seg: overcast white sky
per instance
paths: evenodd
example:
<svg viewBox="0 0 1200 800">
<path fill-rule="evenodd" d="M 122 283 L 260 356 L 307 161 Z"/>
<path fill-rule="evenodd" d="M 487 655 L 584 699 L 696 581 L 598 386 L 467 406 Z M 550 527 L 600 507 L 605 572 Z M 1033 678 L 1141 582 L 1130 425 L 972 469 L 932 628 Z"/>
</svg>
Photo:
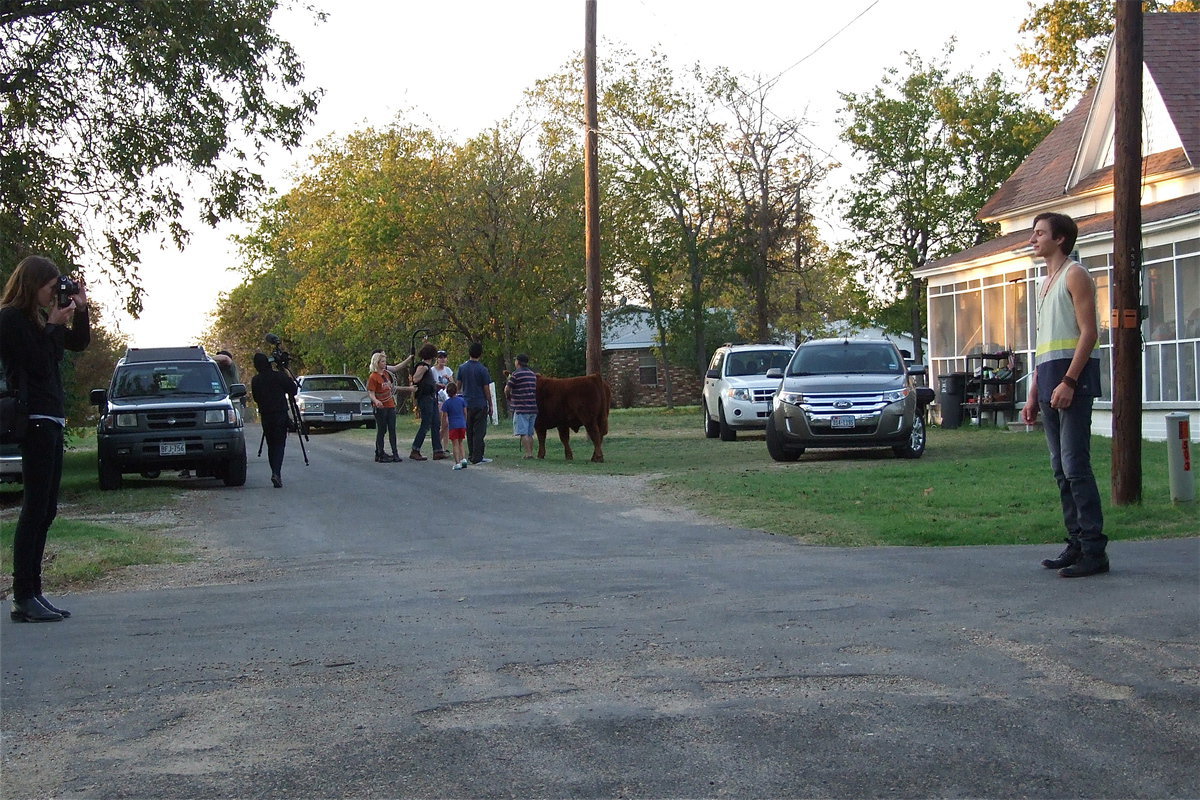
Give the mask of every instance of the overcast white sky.
<svg viewBox="0 0 1200 800">
<path fill-rule="evenodd" d="M 657 46 L 680 68 L 697 61 L 752 76 L 781 77 L 770 104 L 775 113 L 827 121 L 807 132 L 817 146 L 844 159 L 849 154 L 837 143 L 834 122 L 839 106 L 838 93 L 864 91 L 876 86 L 887 67 L 904 65 L 903 52 L 916 51 L 927 61 L 942 54 L 950 37 L 958 37 L 954 68 L 982 75 L 996 68 L 1010 70 L 1019 40 L 1018 26 L 1028 12 L 1027 0 L 845 0 L 839 3 L 789 0 L 597 0 L 597 22 L 602 58 L 606 39 L 644 53 Z M 583 47 L 585 0 L 450 0 L 443 2 L 397 2 L 393 0 L 313 0 L 329 14 L 324 24 L 296 11 L 277 20 L 278 31 L 295 46 L 305 63 L 308 82 L 327 90 L 306 145 L 329 135 L 344 135 L 366 124 L 385 125 L 400 111 L 415 110 L 443 130 L 466 139 L 510 113 L 536 80 L 554 73 Z M 141 270 L 147 293 L 141 320 L 125 319 L 112 301 L 106 302 L 106 320 L 116 320 L 132 346 L 193 344 L 205 330 L 219 294 L 237 285 L 236 254 L 226 237 L 244 231 L 239 223 L 224 224 L 214 231 L 188 219 L 194 237 L 185 252 L 159 248 L 156 240 L 145 243 Z M 304 158 L 303 151 L 272 156 L 269 169 L 278 189 L 286 191 L 287 177 Z M 109 294 L 93 286 L 98 301 Z"/>
</svg>

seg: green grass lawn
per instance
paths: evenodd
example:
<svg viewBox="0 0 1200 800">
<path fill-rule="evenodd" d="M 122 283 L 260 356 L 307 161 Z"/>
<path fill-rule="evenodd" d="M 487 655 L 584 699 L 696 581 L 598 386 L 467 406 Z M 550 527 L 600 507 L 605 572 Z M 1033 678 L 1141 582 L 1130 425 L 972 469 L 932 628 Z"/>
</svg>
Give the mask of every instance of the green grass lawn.
<svg viewBox="0 0 1200 800">
<path fill-rule="evenodd" d="M 590 464 L 591 446 L 583 432 L 571 435 L 576 461 L 565 462 L 556 434 L 547 437 L 547 460 L 524 461 L 507 419 L 489 429 L 487 451 L 498 467 L 556 474 L 652 475 L 657 497 L 688 506 L 729 523 L 798 537 L 809 543 L 831 545 L 961 545 L 1051 543 L 1063 539 L 1060 505 L 1043 435 L 991 428 L 931 429 L 926 454 L 919 460 L 896 459 L 890 450 L 809 450 L 795 463 L 776 463 L 769 458 L 762 433 L 740 434 L 736 443 L 704 438 L 697 406 L 674 409 L 620 409 L 610 413 L 610 433 L 604 442 L 605 464 Z M 1116 508 L 1111 505 L 1111 439 L 1093 437 L 1093 464 L 1101 491 L 1108 535 L 1115 539 L 1174 537 L 1200 534 L 1200 504 L 1171 504 L 1165 443 L 1143 443 L 1143 503 Z M 400 441 L 410 441 L 416 426 L 407 418 L 400 423 Z M 356 435 L 372 438 L 372 431 L 360 431 Z"/>
</svg>

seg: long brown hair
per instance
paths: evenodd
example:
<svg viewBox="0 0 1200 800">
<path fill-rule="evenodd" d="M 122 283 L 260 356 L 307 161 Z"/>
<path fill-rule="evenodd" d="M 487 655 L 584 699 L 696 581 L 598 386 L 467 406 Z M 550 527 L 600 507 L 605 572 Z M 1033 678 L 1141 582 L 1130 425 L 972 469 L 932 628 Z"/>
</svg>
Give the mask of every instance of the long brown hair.
<svg viewBox="0 0 1200 800">
<path fill-rule="evenodd" d="M 12 306 L 20 309 L 33 321 L 44 328 L 45 320 L 37 301 L 37 294 L 45 284 L 61 274 L 56 264 L 49 259 L 41 256 L 28 256 L 21 261 L 10 276 L 0 300 L 0 307 Z"/>
</svg>

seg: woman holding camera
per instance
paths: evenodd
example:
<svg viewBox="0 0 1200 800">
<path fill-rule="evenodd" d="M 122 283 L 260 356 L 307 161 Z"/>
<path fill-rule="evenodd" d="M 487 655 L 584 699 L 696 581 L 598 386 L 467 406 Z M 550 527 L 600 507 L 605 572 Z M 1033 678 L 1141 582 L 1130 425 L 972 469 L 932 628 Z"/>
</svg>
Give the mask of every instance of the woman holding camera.
<svg viewBox="0 0 1200 800">
<path fill-rule="evenodd" d="M 0 301 L 0 354 L 10 389 L 17 387 L 26 400 L 29 422 L 22 448 L 23 503 L 13 540 L 12 620 L 24 622 L 60 621 L 71 614 L 51 604 L 42 593 L 41 569 L 48 531 L 57 514 L 59 488 L 63 466 L 64 432 L 66 421 L 65 396 L 60 369 L 64 350 L 83 351 L 91 340 L 85 287 L 62 277 L 55 263 L 45 257 L 31 256 L 22 260 L 9 278 Z"/>
</svg>

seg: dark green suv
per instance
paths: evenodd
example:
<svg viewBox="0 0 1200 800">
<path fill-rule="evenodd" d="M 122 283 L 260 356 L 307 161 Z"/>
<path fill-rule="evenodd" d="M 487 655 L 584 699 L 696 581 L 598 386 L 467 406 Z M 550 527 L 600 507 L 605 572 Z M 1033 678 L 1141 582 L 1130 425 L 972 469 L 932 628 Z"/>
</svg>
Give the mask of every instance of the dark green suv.
<svg viewBox="0 0 1200 800">
<path fill-rule="evenodd" d="M 199 346 L 172 348 L 130 348 L 116 366 L 109 388 L 91 390 L 90 401 L 101 409 L 97 438 L 98 477 L 101 490 L 120 489 L 123 473 L 137 473 L 153 479 L 164 470 L 193 470 L 198 477 L 220 477 L 227 486 L 242 486 L 246 481 L 247 459 L 243 420 L 237 399 L 246 395 L 245 384 L 227 385 L 216 363 Z"/>
</svg>

